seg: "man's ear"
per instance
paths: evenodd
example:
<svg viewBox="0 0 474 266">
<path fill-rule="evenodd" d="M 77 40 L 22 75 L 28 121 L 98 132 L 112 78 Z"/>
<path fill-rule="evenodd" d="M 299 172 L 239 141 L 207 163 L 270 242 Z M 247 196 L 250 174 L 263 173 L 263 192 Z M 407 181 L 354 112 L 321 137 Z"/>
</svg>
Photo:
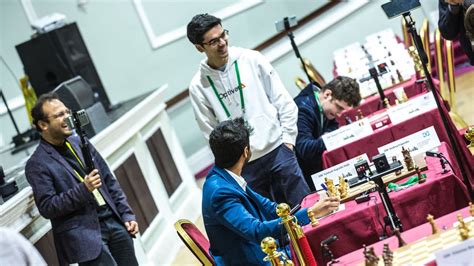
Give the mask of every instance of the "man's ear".
<svg viewBox="0 0 474 266">
<path fill-rule="evenodd" d="M 42 131 L 48 130 L 47 129 L 48 127 L 48 123 L 42 120 L 39 120 L 38 123 L 38 125 L 41 130 Z"/>
<path fill-rule="evenodd" d="M 324 91 L 323 92 L 324 99 L 328 99 L 328 98 L 332 97 L 332 91 L 329 89 L 327 89 Z"/>
<path fill-rule="evenodd" d="M 198 51 L 202 53 L 203 51 L 204 53 L 204 47 L 203 46 L 199 44 L 195 44 L 195 46 Z"/>
</svg>

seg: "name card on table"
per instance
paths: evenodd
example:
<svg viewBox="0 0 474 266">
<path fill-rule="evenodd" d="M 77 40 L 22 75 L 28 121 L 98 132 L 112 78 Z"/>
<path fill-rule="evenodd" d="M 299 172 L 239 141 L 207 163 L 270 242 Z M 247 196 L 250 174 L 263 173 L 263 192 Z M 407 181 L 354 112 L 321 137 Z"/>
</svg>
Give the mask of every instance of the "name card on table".
<svg viewBox="0 0 474 266">
<path fill-rule="evenodd" d="M 349 179 L 358 176 L 358 175 L 354 166 L 355 164 L 364 160 L 369 162 L 367 154 L 363 154 L 329 168 L 314 174 L 311 177 L 317 191 L 324 189 L 320 184 L 324 184 L 324 178 L 326 177 L 333 180 L 334 185 L 338 185 L 339 181 L 339 176 L 344 176 L 345 179 Z"/>
<path fill-rule="evenodd" d="M 396 156 L 398 160 L 403 161 L 402 147 L 409 150 L 412 157 L 417 165 L 421 167 L 424 165 L 423 154 L 427 151 L 429 151 L 440 146 L 440 141 L 433 126 L 431 126 L 422 130 L 390 143 L 378 148 L 379 153 L 384 153 L 389 161 L 391 161 L 392 157 Z M 418 159 L 418 157 L 422 157 Z"/>
<path fill-rule="evenodd" d="M 392 125 L 395 125 L 414 117 L 423 113 L 433 110 L 437 107 L 434 97 L 432 93 L 428 93 L 412 99 L 406 102 L 392 107 L 387 110 L 387 112 L 391 121 Z"/>
<path fill-rule="evenodd" d="M 446 265 L 472 265 L 474 260 L 474 239 L 471 238 L 463 241 L 451 247 L 442 250 L 437 252 L 435 252 L 436 264 L 441 266 Z M 451 230 L 458 230 L 456 227 Z"/>
<path fill-rule="evenodd" d="M 373 130 L 367 118 L 365 118 L 344 126 L 343 126 L 336 130 L 323 135 L 322 138 L 327 150 L 330 151 L 345 145 L 351 142 L 362 138 L 372 134 Z"/>
</svg>

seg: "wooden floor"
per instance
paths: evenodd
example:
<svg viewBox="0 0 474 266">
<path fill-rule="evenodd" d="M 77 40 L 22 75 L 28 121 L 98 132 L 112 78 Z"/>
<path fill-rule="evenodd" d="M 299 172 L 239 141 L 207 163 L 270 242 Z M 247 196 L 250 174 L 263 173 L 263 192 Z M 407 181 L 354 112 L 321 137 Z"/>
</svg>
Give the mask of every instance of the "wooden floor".
<svg viewBox="0 0 474 266">
<path fill-rule="evenodd" d="M 464 120 L 468 125 L 474 125 L 474 71 L 462 75 L 456 78 L 456 86 L 457 90 L 456 95 L 456 111 Z M 173 265 L 201 265 L 191 252 L 183 245 L 183 246 L 174 260 Z M 195 223 L 201 231 L 205 233 L 202 217 L 200 217 Z M 203 187 L 202 186 L 204 179 L 197 180 L 199 187 Z"/>
</svg>

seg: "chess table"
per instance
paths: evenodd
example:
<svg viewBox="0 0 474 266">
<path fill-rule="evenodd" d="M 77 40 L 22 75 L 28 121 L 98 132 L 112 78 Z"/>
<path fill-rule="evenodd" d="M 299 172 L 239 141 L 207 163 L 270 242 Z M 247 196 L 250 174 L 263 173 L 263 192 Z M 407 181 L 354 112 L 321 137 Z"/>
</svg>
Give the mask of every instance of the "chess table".
<svg viewBox="0 0 474 266">
<path fill-rule="evenodd" d="M 331 151 L 325 151 L 322 156 L 322 164 L 325 169 L 343 162 L 365 153 L 371 158 L 378 154 L 378 148 L 399 139 L 429 127 L 433 126 L 437 134 L 440 141 L 449 143 L 449 136 L 443 124 L 440 114 L 436 108 L 432 110 L 395 125 L 391 124 L 375 130 L 373 134 L 347 144 Z M 461 159 L 466 167 L 468 177 L 474 186 L 474 157 L 466 147 L 463 137 L 455 133 L 454 137 L 460 149 Z M 456 176 L 461 176 L 459 170 L 455 169 Z M 449 126 L 453 128 L 457 132 L 451 120 Z M 449 117 L 447 110 L 443 108 L 443 112 Z M 452 156 L 450 161 L 453 162 L 455 157 Z"/>
<path fill-rule="evenodd" d="M 450 213 L 439 218 L 435 221 L 441 232 L 433 236 L 431 226 L 428 222 L 402 233 L 401 236 L 408 245 L 398 248 L 398 239 L 394 236 L 371 245 L 374 249 L 376 254 L 381 258 L 384 243 L 388 243 L 390 248 L 394 252 L 393 261 L 393 265 L 405 265 L 409 264 L 418 265 L 434 265 L 434 252 L 448 248 L 462 241 L 457 228 L 453 228 L 453 223 L 457 221 L 456 214 L 461 214 L 467 222 L 469 215 L 469 207 L 464 208 Z M 334 265 L 364 265 L 364 258 L 363 249 L 360 249 L 336 259 L 340 261 Z M 474 220 L 465 223 L 470 227 L 470 238 L 474 238 Z M 383 265 L 383 260 L 379 259 L 379 265 Z"/>
<path fill-rule="evenodd" d="M 379 236 L 383 234 L 383 227 L 380 223 L 386 214 L 377 192 L 372 192 L 370 201 L 358 204 L 353 200 L 345 203 L 345 210 L 336 213 L 319 220 L 319 225 L 313 228 L 310 224 L 303 227 L 311 249 L 317 260 L 318 264 L 323 265 L 320 243 L 332 235 L 336 235 L 340 239 L 330 244 L 330 248 L 336 258 L 361 248 L 363 243 L 369 245 L 379 241 Z M 438 158 L 427 157 L 428 170 L 423 172 L 428 176 L 425 183 L 415 185 L 404 190 L 389 193 L 393 206 L 403 225 L 405 230 L 409 230 L 426 222 L 426 216 L 429 212 L 437 218 L 467 206 L 468 196 L 464 185 L 458 176 L 451 171 L 443 174 Z M 445 142 L 441 144 L 440 151 L 458 168 L 457 164 L 450 158 L 453 158 L 452 152 Z M 319 195 L 315 193 L 307 196 L 302 202 L 303 207 L 310 206 L 319 199 Z M 400 179 L 400 183 L 406 181 Z"/>
</svg>

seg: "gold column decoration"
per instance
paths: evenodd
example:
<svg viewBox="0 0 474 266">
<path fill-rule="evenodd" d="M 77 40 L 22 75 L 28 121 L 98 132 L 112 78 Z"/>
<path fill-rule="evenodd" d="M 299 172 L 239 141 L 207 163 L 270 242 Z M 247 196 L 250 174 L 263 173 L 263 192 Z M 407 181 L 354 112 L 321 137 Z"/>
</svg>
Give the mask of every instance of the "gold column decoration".
<svg viewBox="0 0 474 266">
<path fill-rule="evenodd" d="M 431 56 L 430 47 L 429 32 L 429 24 L 428 19 L 425 18 L 422 23 L 421 29 L 420 30 L 420 34 L 424 50 L 427 55 L 428 62 L 427 64 L 427 68 L 430 73 L 431 73 Z"/>
<path fill-rule="evenodd" d="M 37 100 L 37 97 L 35 92 L 32 87 L 29 83 L 29 79 L 28 76 L 23 76 L 25 77 L 20 78 L 20 85 L 25 102 L 25 106 L 30 124 L 31 126 L 32 122 L 31 109 L 33 108 Z"/>
<path fill-rule="evenodd" d="M 412 40 L 407 28 L 406 22 L 403 16 L 401 19 L 402 23 L 402 26 L 403 40 L 406 48 L 410 47 L 412 44 Z"/>
<path fill-rule="evenodd" d="M 312 81 L 316 81 L 317 82 L 322 86 L 324 86 L 326 83 L 323 77 L 315 68 L 309 59 L 305 58 L 304 57 L 303 61 L 309 76 L 310 77 Z M 301 67 L 303 67 L 302 64 Z"/>
<path fill-rule="evenodd" d="M 270 262 L 272 266 L 292 266 L 294 265 L 292 261 L 286 258 L 286 256 L 281 252 L 277 251 L 277 245 L 275 239 L 271 237 L 266 237 L 261 241 L 261 245 L 260 245 L 263 252 L 268 255 L 264 258 L 264 261 L 268 261 Z"/>
<path fill-rule="evenodd" d="M 289 236 L 297 258 L 296 258 L 301 266 L 305 266 L 306 263 L 303 257 L 302 252 L 300 248 L 298 243 L 298 239 L 302 238 L 304 236 L 301 227 L 297 224 L 297 220 L 295 216 L 290 215 L 290 208 L 288 204 L 284 203 L 279 203 L 276 209 L 277 215 L 282 219 L 282 223 L 284 226 Z"/>
<path fill-rule="evenodd" d="M 415 70 L 421 78 L 426 76 L 423 69 L 421 60 L 419 56 L 418 52 L 414 46 L 410 46 L 409 48 L 408 46 L 408 52 L 410 56 L 413 59 Z"/>
<path fill-rule="evenodd" d="M 444 100 L 448 100 L 448 95 L 446 91 L 445 82 L 443 63 L 444 62 L 443 55 L 443 40 L 439 29 L 435 29 L 435 53 L 438 77 L 440 83 L 439 83 L 441 95 Z"/>
</svg>

